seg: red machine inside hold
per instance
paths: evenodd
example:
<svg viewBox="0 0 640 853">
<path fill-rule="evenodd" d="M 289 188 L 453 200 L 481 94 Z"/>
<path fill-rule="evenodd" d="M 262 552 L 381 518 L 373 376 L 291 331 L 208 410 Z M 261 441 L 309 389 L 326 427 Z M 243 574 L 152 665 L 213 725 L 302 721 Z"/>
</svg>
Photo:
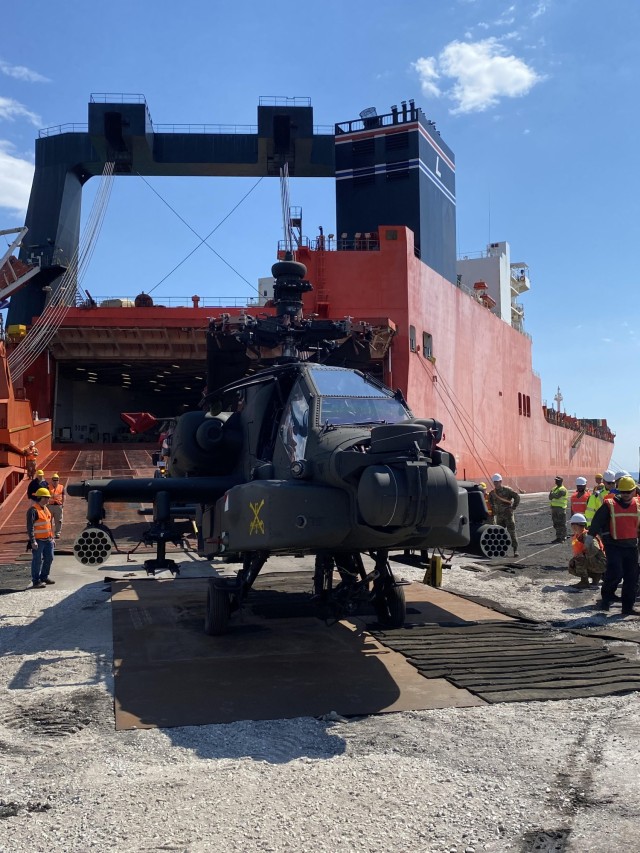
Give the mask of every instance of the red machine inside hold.
<svg viewBox="0 0 640 853">
<path fill-rule="evenodd" d="M 135 413 L 119 413 L 122 420 L 130 429 L 132 434 L 143 433 L 155 426 L 158 421 L 154 416 L 147 412 L 139 412 Z"/>
</svg>

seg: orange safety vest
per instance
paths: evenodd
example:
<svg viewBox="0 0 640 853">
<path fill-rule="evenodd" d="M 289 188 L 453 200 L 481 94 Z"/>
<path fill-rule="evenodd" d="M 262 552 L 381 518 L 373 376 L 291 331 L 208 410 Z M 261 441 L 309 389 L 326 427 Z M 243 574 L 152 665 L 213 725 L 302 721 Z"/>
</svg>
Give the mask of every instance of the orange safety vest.
<svg viewBox="0 0 640 853">
<path fill-rule="evenodd" d="M 608 496 L 603 502 L 609 505 L 610 513 L 610 534 L 614 540 L 634 539 L 638 539 L 638 530 L 640 523 L 640 497 L 633 497 L 628 505 L 624 505 L 612 496 Z"/>
<path fill-rule="evenodd" d="M 586 550 L 584 543 L 584 536 L 589 532 L 586 530 L 578 534 L 572 536 L 571 544 L 573 556 L 576 557 L 585 554 Z M 599 537 L 597 535 L 594 539 L 594 544 L 599 550 L 603 551 L 603 545 Z"/>
<path fill-rule="evenodd" d="M 52 514 L 46 506 L 36 505 L 35 509 L 38 517 L 34 520 L 34 538 L 38 540 L 48 539 L 52 539 L 54 535 L 52 521 Z"/>
<path fill-rule="evenodd" d="M 581 495 L 576 491 L 571 496 L 571 514 L 579 513 L 584 514 L 586 509 L 588 500 L 591 494 L 590 490 L 586 489 Z"/>
<path fill-rule="evenodd" d="M 28 447 L 23 451 L 28 461 L 29 460 L 35 460 L 38 455 L 38 451 L 36 447 L 30 448 L 32 447 Z"/>
<path fill-rule="evenodd" d="M 63 505 L 64 501 L 64 486 L 60 485 L 54 487 L 50 487 L 50 491 L 51 497 L 50 504 L 57 505 Z"/>
</svg>

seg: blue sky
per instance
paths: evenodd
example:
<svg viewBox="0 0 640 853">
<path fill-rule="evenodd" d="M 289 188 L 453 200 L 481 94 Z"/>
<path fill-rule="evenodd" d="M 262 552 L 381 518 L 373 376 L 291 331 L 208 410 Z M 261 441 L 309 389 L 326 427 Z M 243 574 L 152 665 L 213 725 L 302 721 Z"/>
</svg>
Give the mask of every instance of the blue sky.
<svg viewBox="0 0 640 853">
<path fill-rule="evenodd" d="M 560 385 L 568 414 L 607 418 L 618 437 L 614 454 L 615 466 L 638 470 L 640 398 L 635 377 L 640 351 L 637 255 L 640 244 L 640 175 L 638 165 L 638 82 L 640 78 L 640 4 L 635 0 L 530 0 L 512 3 L 493 0 L 400 0 L 387 7 L 357 0 L 295 6 L 276 0 L 268 4 L 131 0 L 119 10 L 90 11 L 83 0 L 33 0 L 4 11 L 3 21 L 11 35 L 0 48 L 0 229 L 23 223 L 31 183 L 34 140 L 40 127 L 85 121 L 91 92 L 144 93 L 155 123 L 255 124 L 258 99 L 265 95 L 309 96 L 317 125 L 355 118 L 368 105 L 387 113 L 390 105 L 412 98 L 435 123 L 457 158 L 458 253 L 481 251 L 489 241 L 508 240 L 513 258 L 529 264 L 533 289 L 523 299 L 526 329 L 534 339 L 534 367 L 542 375 L 543 395 L 549 403 Z M 155 179 L 152 185 L 164 202 L 138 177 L 117 179 L 98 246 L 83 285 L 96 296 L 132 295 L 128 270 L 137 270 L 138 287 L 159 296 L 249 296 L 259 276 L 268 275 L 280 233 L 278 181 L 242 179 Z M 312 237 L 321 223 L 329 234 L 335 227 L 333 182 L 298 179 L 291 183 L 291 203 L 303 206 L 304 231 Z M 209 233 L 248 192 L 248 196 L 210 240 L 233 270 L 203 246 L 158 287 L 158 283 L 196 246 L 196 238 L 166 205 L 175 208 L 199 233 Z M 83 196 L 87 213 L 98 180 L 92 180 Z"/>
</svg>

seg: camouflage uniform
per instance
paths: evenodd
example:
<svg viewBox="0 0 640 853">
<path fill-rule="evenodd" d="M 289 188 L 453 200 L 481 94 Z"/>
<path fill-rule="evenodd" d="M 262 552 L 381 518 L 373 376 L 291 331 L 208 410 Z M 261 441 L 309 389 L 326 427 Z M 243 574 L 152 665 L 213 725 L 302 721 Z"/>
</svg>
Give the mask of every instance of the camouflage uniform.
<svg viewBox="0 0 640 853">
<path fill-rule="evenodd" d="M 606 565 L 606 558 L 602 550 L 597 550 L 592 554 L 582 554 L 574 556 L 569 560 L 568 572 L 584 581 L 591 581 L 592 585 L 597 585 L 602 579 Z"/>
<path fill-rule="evenodd" d="M 518 550 L 518 544 L 514 520 L 514 511 L 518 507 L 520 500 L 519 494 L 509 487 L 501 485 L 497 485 L 493 491 L 489 493 L 489 510 L 495 518 L 495 523 L 506 528 L 510 536 L 514 552 Z"/>
</svg>

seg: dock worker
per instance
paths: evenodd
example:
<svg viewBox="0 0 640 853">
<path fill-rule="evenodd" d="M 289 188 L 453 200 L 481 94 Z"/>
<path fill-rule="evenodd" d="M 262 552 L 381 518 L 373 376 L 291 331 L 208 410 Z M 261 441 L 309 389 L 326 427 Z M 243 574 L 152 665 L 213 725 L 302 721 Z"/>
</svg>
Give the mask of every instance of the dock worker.
<svg viewBox="0 0 640 853">
<path fill-rule="evenodd" d="M 584 477 L 576 477 L 576 490 L 572 494 L 570 500 L 570 506 L 571 514 L 584 514 L 586 509 L 587 503 L 591 493 L 586 487 L 587 485 L 587 479 Z"/>
<path fill-rule="evenodd" d="M 31 481 L 35 476 L 37 464 L 37 459 L 39 452 L 34 440 L 32 440 L 23 450 L 26 462 L 26 467 L 27 475 Z"/>
<path fill-rule="evenodd" d="M 568 504 L 568 493 L 566 488 L 563 484 L 563 479 L 560 475 L 555 478 L 555 484 L 549 494 L 549 500 L 551 509 L 552 523 L 556 533 L 556 537 L 551 544 L 563 542 L 567 538 L 566 511 Z"/>
<path fill-rule="evenodd" d="M 607 496 L 607 494 L 616 494 L 615 481 L 615 473 L 611 470 L 607 469 L 603 475 L 603 479 L 605 490 L 602 496 L 603 498 Z"/>
<path fill-rule="evenodd" d="M 583 589 L 593 586 L 598 586 L 604 574 L 606 563 L 603 544 L 599 536 L 593 537 L 593 545 L 588 551 L 583 541 L 588 532 L 585 514 L 575 513 L 570 519 L 572 556 L 569 562 L 568 569 L 569 573 L 580 579 L 574 588 Z"/>
<path fill-rule="evenodd" d="M 602 488 L 598 490 L 594 488 L 589 496 L 584 513 L 586 520 L 587 526 L 589 526 L 597 510 L 602 504 L 605 496 L 608 492 L 603 483 Z"/>
<path fill-rule="evenodd" d="M 54 534 L 56 539 L 60 538 L 63 519 L 63 510 L 65 498 L 65 491 L 64 487 L 60 482 L 60 478 L 58 473 L 54 473 L 51 478 L 52 482 L 49 489 L 51 496 L 48 506 L 54 521 Z"/>
<path fill-rule="evenodd" d="M 42 469 L 38 469 L 35 473 L 35 477 L 29 484 L 27 488 L 27 496 L 30 500 L 39 488 L 47 488 L 48 490 L 49 485 L 45 478 L 44 472 Z"/>
<path fill-rule="evenodd" d="M 54 545 L 53 518 L 47 505 L 50 499 L 50 493 L 47 488 L 41 487 L 32 496 L 33 504 L 27 512 L 26 520 L 27 524 L 27 532 L 32 553 L 31 573 L 33 589 L 43 588 L 47 585 L 56 583 L 49 576 L 54 555 Z"/>
<path fill-rule="evenodd" d="M 640 615 L 640 611 L 635 610 L 634 606 L 638 583 L 639 568 L 638 563 L 638 537 L 640 521 L 640 499 L 636 494 L 636 483 L 632 477 L 624 476 L 618 481 L 618 494 L 605 497 L 603 504 L 596 512 L 584 541 L 587 551 L 592 550 L 594 537 L 601 534 L 606 556 L 606 567 L 601 592 L 600 609 L 608 611 L 615 598 L 618 585 L 622 582 L 621 602 L 623 615 Z"/>
<path fill-rule="evenodd" d="M 487 523 L 492 524 L 493 522 L 493 518 L 492 511 L 489 504 L 489 494 L 486 483 L 482 482 L 477 484 L 482 491 L 486 506 L 488 515 Z"/>
<path fill-rule="evenodd" d="M 594 485 L 592 489 L 591 488 L 591 493 L 604 491 L 603 475 L 597 472 L 594 476 Z"/>
<path fill-rule="evenodd" d="M 616 491 L 619 490 L 618 484 L 621 478 L 626 476 L 630 476 L 629 472 L 623 470 L 619 470 L 614 473 L 615 483 L 615 487 Z"/>
<path fill-rule="evenodd" d="M 505 528 L 509 534 L 515 557 L 519 556 L 515 524 L 514 513 L 520 503 L 520 495 L 508 486 L 503 485 L 502 474 L 496 473 L 492 476 L 493 490 L 489 493 L 488 500 L 489 512 L 495 519 L 495 523 Z"/>
</svg>

